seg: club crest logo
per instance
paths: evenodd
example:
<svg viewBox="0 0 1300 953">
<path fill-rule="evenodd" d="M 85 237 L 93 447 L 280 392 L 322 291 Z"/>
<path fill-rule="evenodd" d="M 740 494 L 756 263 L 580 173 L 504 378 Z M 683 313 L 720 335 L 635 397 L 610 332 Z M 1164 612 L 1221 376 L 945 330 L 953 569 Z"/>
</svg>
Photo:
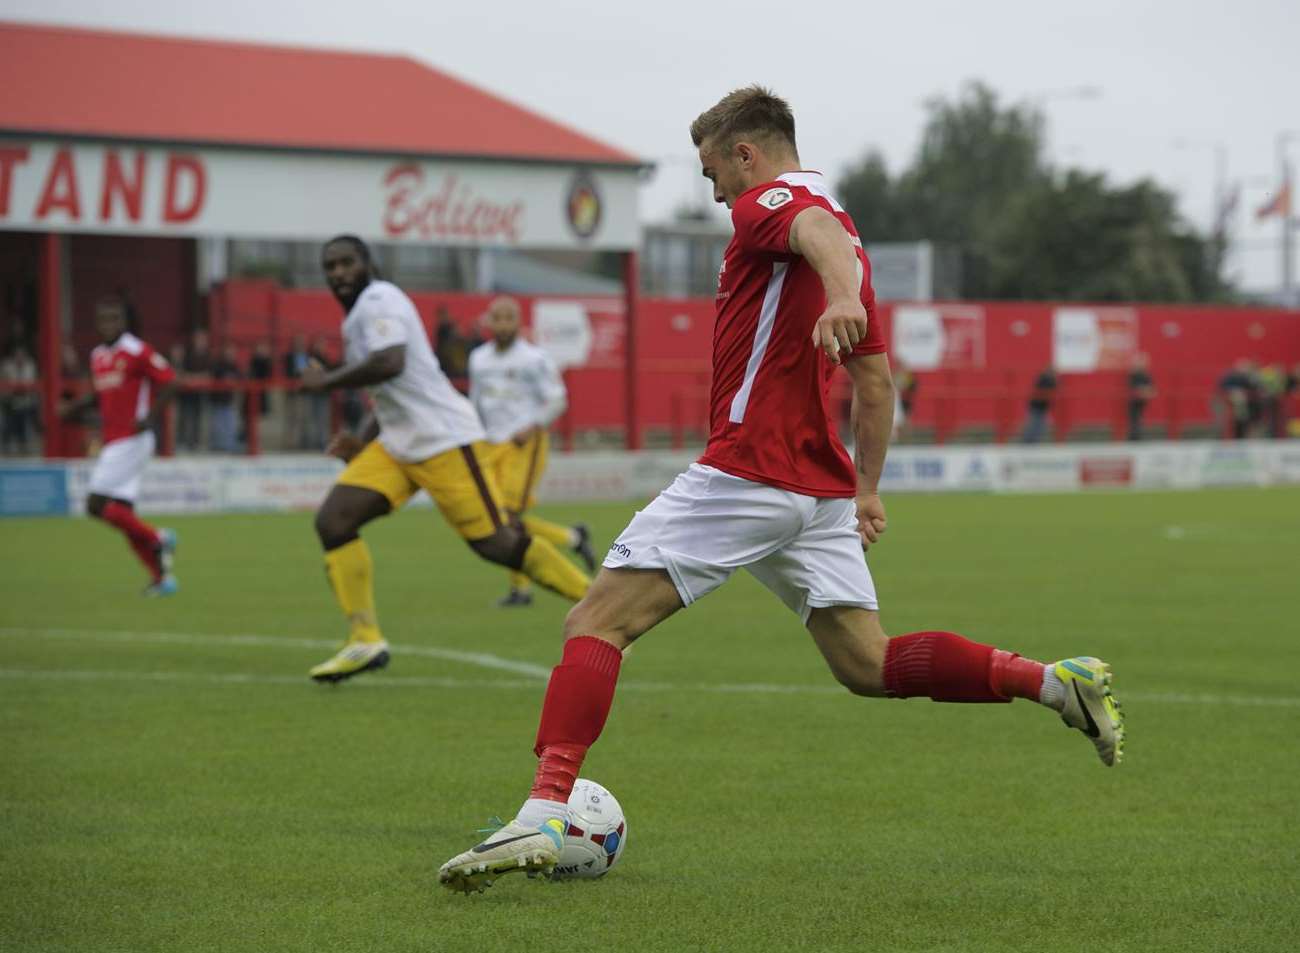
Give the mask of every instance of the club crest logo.
<svg viewBox="0 0 1300 953">
<path fill-rule="evenodd" d="M 602 216 L 602 202 L 594 180 L 586 172 L 579 172 L 575 177 L 569 189 L 566 206 L 567 219 L 572 230 L 581 239 L 589 238 L 598 230 Z"/>
</svg>

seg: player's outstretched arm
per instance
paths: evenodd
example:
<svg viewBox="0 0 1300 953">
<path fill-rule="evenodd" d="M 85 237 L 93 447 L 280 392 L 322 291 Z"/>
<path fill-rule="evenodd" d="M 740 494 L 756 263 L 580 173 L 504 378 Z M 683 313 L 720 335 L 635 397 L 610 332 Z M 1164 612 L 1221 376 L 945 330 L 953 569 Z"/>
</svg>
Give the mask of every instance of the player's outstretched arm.
<svg viewBox="0 0 1300 953">
<path fill-rule="evenodd" d="M 858 530 L 865 547 L 877 541 L 886 528 L 885 510 L 879 496 L 878 488 L 893 423 L 894 407 L 894 387 L 886 354 L 859 355 L 848 362 L 847 367 L 853 382 L 853 427 L 855 439 L 855 464 L 858 484 L 857 495 Z"/>
<path fill-rule="evenodd" d="M 826 295 L 826 309 L 817 321 L 812 334 L 812 345 L 823 349 L 832 363 L 839 364 L 841 350 L 850 350 L 867 334 L 867 315 L 861 299 L 862 270 L 851 237 L 834 215 L 820 207 L 808 207 L 798 214 L 792 223 L 789 238 L 790 250 L 806 259 L 820 276 Z"/>
<path fill-rule="evenodd" d="M 320 391 L 342 388 L 347 389 L 375 385 L 391 379 L 401 374 L 405 366 L 406 344 L 400 344 L 371 353 L 365 360 L 329 371 L 314 363 L 304 369 L 300 382 L 303 389 L 311 391 Z"/>
<path fill-rule="evenodd" d="M 61 401 L 58 407 L 58 415 L 62 420 L 70 421 L 78 418 L 97 403 L 97 394 L 92 390 L 71 400 Z"/>
</svg>

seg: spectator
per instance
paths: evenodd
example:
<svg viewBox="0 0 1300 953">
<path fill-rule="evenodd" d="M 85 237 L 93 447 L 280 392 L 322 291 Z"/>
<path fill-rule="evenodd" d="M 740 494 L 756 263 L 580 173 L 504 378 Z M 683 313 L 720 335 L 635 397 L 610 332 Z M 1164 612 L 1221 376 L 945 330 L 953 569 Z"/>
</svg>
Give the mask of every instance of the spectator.
<svg viewBox="0 0 1300 953">
<path fill-rule="evenodd" d="M 1287 373 L 1281 365 L 1270 365 L 1261 369 L 1257 375 L 1260 409 L 1261 435 L 1270 438 L 1279 438 L 1285 436 L 1285 421 L 1284 404 L 1287 391 Z"/>
<path fill-rule="evenodd" d="M 269 342 L 262 341 L 255 344 L 248 368 L 248 379 L 254 381 L 268 381 L 274 377 L 274 359 Z M 269 394 L 263 390 L 260 396 L 258 410 L 259 416 L 265 417 L 269 411 Z"/>
<path fill-rule="evenodd" d="M 910 419 L 918 385 L 916 377 L 901 358 L 894 357 L 892 361 L 892 374 L 895 387 L 895 409 L 892 440 L 897 441 L 905 431 L 907 421 Z"/>
<path fill-rule="evenodd" d="M 458 380 L 466 378 L 468 371 L 468 363 L 469 353 L 482 341 L 472 340 L 458 329 L 445 305 L 438 305 L 434 338 L 434 351 L 442 369 L 447 376 Z"/>
<path fill-rule="evenodd" d="M 330 419 L 331 395 L 323 390 L 305 395 L 306 405 L 303 421 L 303 432 L 299 447 L 309 450 L 323 450 L 331 434 Z M 327 369 L 331 369 L 338 364 L 330 357 L 328 340 L 321 336 L 313 338 L 308 354 L 310 360 Z"/>
<path fill-rule="evenodd" d="M 238 424 L 235 395 L 232 390 L 215 390 L 208 395 L 210 410 L 210 441 L 212 451 L 223 453 L 234 453 L 237 449 Z M 219 384 L 229 384 L 239 381 L 243 376 L 238 361 L 238 353 L 234 344 L 228 342 L 211 365 L 211 377 L 213 382 Z"/>
<path fill-rule="evenodd" d="M 1033 386 L 1028 404 L 1028 416 L 1022 436 L 1022 442 L 1029 444 L 1040 443 L 1048 431 L 1048 417 L 1054 400 L 1058 382 L 1054 368 L 1049 366 L 1038 375 Z"/>
<path fill-rule="evenodd" d="M 345 430 L 355 433 L 360 431 L 366 414 L 366 406 L 360 390 L 347 390 L 343 391 L 341 411 L 343 425 Z"/>
<path fill-rule="evenodd" d="M 66 342 L 62 347 L 61 362 L 62 386 L 60 396 L 62 401 L 69 402 L 81 396 L 88 388 L 86 367 L 82 364 L 75 346 Z M 85 426 L 79 421 L 65 421 L 62 426 L 63 434 L 63 445 L 61 449 L 64 455 L 78 457 L 86 455 L 87 433 Z"/>
<path fill-rule="evenodd" d="M 1288 405 L 1286 412 L 1289 418 L 1286 431 L 1288 435 L 1300 437 L 1300 363 L 1296 363 L 1287 375 L 1284 405 Z"/>
<path fill-rule="evenodd" d="M 1220 379 L 1217 386 L 1220 399 L 1226 411 L 1228 429 L 1233 439 L 1243 439 L 1247 436 L 1259 402 L 1253 364 L 1247 359 L 1240 359 Z"/>
<path fill-rule="evenodd" d="M 12 313 L 6 318 L 7 334 L 0 341 L 6 355 L 21 345 L 31 354 L 35 348 L 27 329 L 27 325 L 23 318 L 16 313 Z"/>
<path fill-rule="evenodd" d="M 1149 372 L 1149 357 L 1144 353 L 1139 353 L 1134 356 L 1132 367 L 1128 379 L 1128 440 L 1133 441 L 1142 440 L 1142 420 L 1149 402 L 1155 397 L 1156 393 L 1153 379 Z"/>
<path fill-rule="evenodd" d="M 200 392 L 186 390 L 184 385 L 208 383 L 212 362 L 208 333 L 202 329 L 195 329 L 178 365 L 180 389 L 177 399 L 179 419 L 177 431 L 177 445 L 180 450 L 196 451 L 202 447 L 204 395 Z"/>
<path fill-rule="evenodd" d="M 303 449 L 303 418 L 306 412 L 306 399 L 309 395 L 291 389 L 285 396 L 284 449 Z M 298 333 L 291 338 L 291 349 L 283 356 L 282 363 L 283 376 L 292 382 L 296 382 L 302 375 L 310 360 L 310 354 L 307 348 L 305 335 Z"/>
<path fill-rule="evenodd" d="M 0 393 L 3 422 L 0 426 L 0 452 L 7 455 L 12 453 L 25 454 L 29 453 L 29 441 L 38 429 L 38 396 L 34 389 L 10 392 L 6 390 Z M 27 385 L 34 387 L 37 381 L 37 366 L 25 344 L 19 339 L 10 346 L 8 355 L 0 363 L 0 385 Z"/>
</svg>

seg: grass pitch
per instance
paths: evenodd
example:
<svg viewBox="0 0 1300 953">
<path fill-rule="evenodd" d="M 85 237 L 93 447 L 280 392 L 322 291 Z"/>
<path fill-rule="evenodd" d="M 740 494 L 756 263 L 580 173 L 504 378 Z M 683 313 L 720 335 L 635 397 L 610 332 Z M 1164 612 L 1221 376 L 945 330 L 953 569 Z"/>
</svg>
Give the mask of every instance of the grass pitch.
<svg viewBox="0 0 1300 953">
<path fill-rule="evenodd" d="M 583 772 L 613 789 L 628 813 L 630 840 L 621 864 L 601 882 L 546 884 L 509 876 L 483 896 L 456 897 L 436 886 L 436 866 L 471 843 L 489 814 L 509 816 L 527 791 L 544 671 L 558 659 L 563 602 L 544 594 L 530 611 L 495 610 L 504 575 L 474 560 L 430 511 L 404 512 L 371 528 L 381 620 L 396 649 L 390 669 L 333 689 L 308 682 L 306 668 L 327 656 L 341 633 L 307 515 L 179 518 L 181 596 L 164 602 L 139 600 L 140 571 L 116 534 L 83 519 L 0 523 L 0 729 L 2 733 L 0 949 L 16 951 L 437 951 L 487 950 L 780 951 L 1292 950 L 1300 943 L 1300 636 L 1295 607 L 1300 547 L 1300 491 L 1288 490 L 1068 496 L 893 496 L 890 534 L 870 556 L 890 632 L 947 628 L 1043 659 L 1088 652 L 1110 660 L 1130 724 L 1126 764 L 1104 770 L 1086 740 L 1035 705 L 961 706 L 859 700 L 836 688 L 795 618 L 745 575 L 644 638 L 626 662 L 610 725 Z M 556 519 L 586 518 L 606 542 L 625 524 L 631 505 L 545 509 Z"/>
</svg>

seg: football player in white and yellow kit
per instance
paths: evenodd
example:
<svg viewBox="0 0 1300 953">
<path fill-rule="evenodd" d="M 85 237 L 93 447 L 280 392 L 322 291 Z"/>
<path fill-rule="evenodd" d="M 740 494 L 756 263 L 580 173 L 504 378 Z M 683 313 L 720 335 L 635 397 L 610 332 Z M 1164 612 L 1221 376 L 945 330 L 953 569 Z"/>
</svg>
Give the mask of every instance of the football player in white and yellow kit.
<svg viewBox="0 0 1300 953">
<path fill-rule="evenodd" d="M 368 387 L 375 411 L 360 435 L 342 434 L 334 436 L 327 451 L 348 463 L 317 513 L 314 524 L 325 552 L 327 575 L 350 628 L 349 637 L 337 655 L 310 670 L 313 679 L 334 682 L 387 664 L 390 655 L 376 618 L 371 554 L 358 532 L 365 523 L 401 507 L 419 488 L 427 492 L 447 520 L 480 557 L 522 573 L 574 602 L 583 596 L 590 580 L 545 539 L 532 537 L 507 516 L 493 477 L 483 464 L 488 448 L 482 426 L 470 402 L 453 388 L 434 355 L 414 304 L 398 287 L 375 276 L 368 247 L 360 238 L 344 235 L 325 244 L 321 261 L 329 286 L 347 314 L 342 326 L 346 364 L 330 372 L 314 364 L 305 370 L 300 383 L 307 390 Z"/>
<path fill-rule="evenodd" d="M 471 402 L 480 416 L 490 445 L 489 467 L 502 494 L 507 513 L 532 536 L 548 540 L 556 546 L 569 546 L 583 559 L 590 573 L 596 568 L 586 525 L 563 526 L 526 513 L 535 503 L 535 489 L 546 467 L 550 441 L 547 428 L 567 407 L 567 395 L 561 375 L 547 353 L 520 336 L 521 314 L 517 300 L 502 296 L 491 303 L 485 318 L 493 340 L 471 352 L 468 366 Z M 510 592 L 497 603 L 504 607 L 531 605 L 530 578 L 514 570 L 510 575 Z"/>
</svg>

